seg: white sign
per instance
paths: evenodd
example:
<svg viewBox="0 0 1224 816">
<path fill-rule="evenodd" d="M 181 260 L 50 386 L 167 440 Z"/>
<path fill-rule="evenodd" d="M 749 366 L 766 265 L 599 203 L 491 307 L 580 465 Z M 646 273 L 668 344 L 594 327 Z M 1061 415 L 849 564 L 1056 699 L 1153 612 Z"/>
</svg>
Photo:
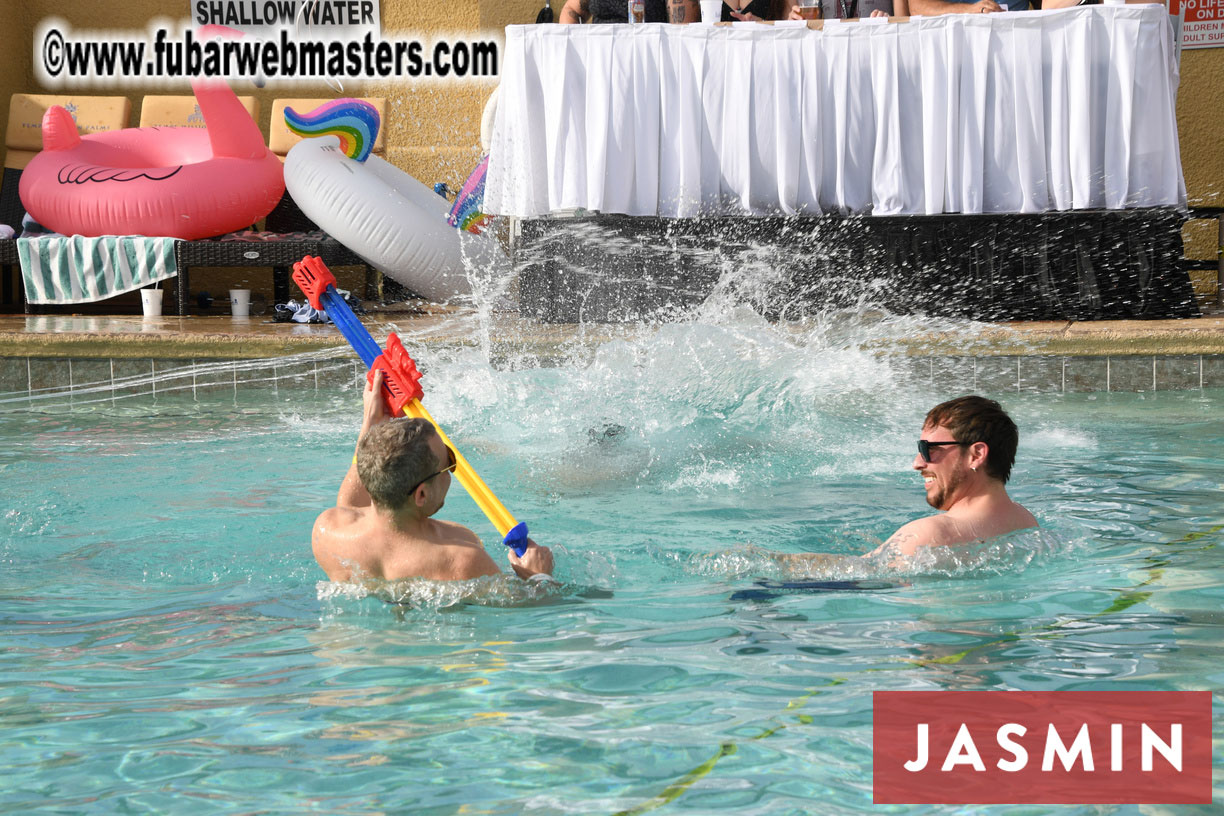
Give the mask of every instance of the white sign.
<svg viewBox="0 0 1224 816">
<path fill-rule="evenodd" d="M 213 24 L 225 26 L 249 33 L 266 34 L 284 27 L 315 36 L 331 34 L 341 34 L 347 37 L 369 33 L 376 37 L 381 33 L 379 0 L 189 0 L 190 17 L 194 26 Z"/>
<path fill-rule="evenodd" d="M 1184 18 L 1182 47 L 1188 49 L 1193 48 L 1224 47 L 1224 0 L 1171 0 L 1170 11 L 1174 16 L 1178 14 L 1179 9 L 1184 9 Z"/>
</svg>

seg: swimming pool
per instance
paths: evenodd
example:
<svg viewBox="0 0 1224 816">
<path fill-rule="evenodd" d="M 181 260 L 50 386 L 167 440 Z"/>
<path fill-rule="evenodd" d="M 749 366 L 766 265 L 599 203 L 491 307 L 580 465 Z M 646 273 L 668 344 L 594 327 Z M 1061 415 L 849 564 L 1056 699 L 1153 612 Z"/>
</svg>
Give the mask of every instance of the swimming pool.
<svg viewBox="0 0 1224 816">
<path fill-rule="evenodd" d="M 77 398 L 69 411 L 27 405 L 0 415 L 0 465 L 6 502 L 0 522 L 0 609 L 5 635 L 0 661 L 0 811 L 231 813 L 845 813 L 871 810 L 871 691 L 901 689 L 1217 689 L 1221 683 L 1223 391 L 1140 394 L 999 394 L 1023 432 L 1011 493 L 1036 513 L 1045 529 L 896 574 L 868 566 L 813 577 L 862 581 L 809 592 L 775 588 L 789 576 L 763 550 L 860 553 L 927 508 L 909 463 L 924 410 L 965 390 L 817 331 L 791 331 L 743 318 L 664 326 L 586 347 L 559 348 L 553 359 L 408 344 L 427 373 L 425 403 L 511 510 L 558 552 L 560 588 L 526 588 L 511 579 L 476 585 L 398 585 L 399 606 L 324 583 L 309 551 L 309 527 L 346 469 L 360 415 L 358 388 L 172 390 L 134 399 Z M 489 525 L 456 485 L 442 514 L 473 526 L 500 560 Z"/>
</svg>

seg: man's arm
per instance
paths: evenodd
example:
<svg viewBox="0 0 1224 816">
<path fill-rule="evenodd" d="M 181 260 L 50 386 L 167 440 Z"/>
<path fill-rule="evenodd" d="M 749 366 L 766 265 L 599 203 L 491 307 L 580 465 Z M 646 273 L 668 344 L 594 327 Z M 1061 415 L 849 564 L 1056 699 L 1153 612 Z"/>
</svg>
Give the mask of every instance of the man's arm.
<svg viewBox="0 0 1224 816">
<path fill-rule="evenodd" d="M 361 440 L 372 427 L 392 419 L 386 412 L 385 404 L 381 396 L 381 391 L 384 372 L 380 369 L 374 372 L 374 380 L 372 386 L 368 381 L 363 396 L 363 420 L 358 437 L 358 447 Z M 358 476 L 355 451 L 352 463 L 343 480 L 339 490 L 336 503 L 336 507 L 347 508 L 366 507 L 372 505 L 372 499 Z"/>
<path fill-rule="evenodd" d="M 945 543 L 945 516 L 936 515 L 924 517 L 905 524 L 896 531 L 879 547 L 864 557 L 872 557 L 888 551 L 907 557 L 912 556 L 921 548 Z"/>
<path fill-rule="evenodd" d="M 675 24 L 683 24 L 697 22 L 701 20 L 699 4 L 696 0 L 667 0 L 668 22 Z"/>
<path fill-rule="evenodd" d="M 819 553 L 775 554 L 774 559 L 781 565 L 797 569 L 835 569 L 851 565 L 887 552 L 906 557 L 912 557 L 920 548 L 943 543 L 943 528 L 938 516 L 928 516 L 908 523 L 897 530 L 880 546 L 871 552 L 861 556 L 842 555 Z"/>
<path fill-rule="evenodd" d="M 562 24 L 577 24 L 589 17 L 589 4 L 588 0 L 567 0 L 560 12 L 558 22 Z"/>
<path fill-rule="evenodd" d="M 777 564 L 794 569 L 803 569 L 807 570 L 828 568 L 833 569 L 840 568 L 858 562 L 860 558 L 859 556 L 824 553 L 772 553 L 772 558 Z"/>
<path fill-rule="evenodd" d="M 999 12 L 1003 10 L 1001 6 L 993 0 L 980 0 L 974 3 L 958 3 L 945 0 L 909 0 L 909 13 L 914 16 L 937 16 L 947 14 L 987 13 Z"/>
</svg>

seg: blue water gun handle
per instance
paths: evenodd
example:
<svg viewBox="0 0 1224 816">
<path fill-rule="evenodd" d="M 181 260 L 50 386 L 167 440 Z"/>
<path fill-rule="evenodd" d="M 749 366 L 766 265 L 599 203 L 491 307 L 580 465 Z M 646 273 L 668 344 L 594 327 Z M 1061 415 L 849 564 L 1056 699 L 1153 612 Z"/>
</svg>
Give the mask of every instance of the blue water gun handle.
<svg viewBox="0 0 1224 816">
<path fill-rule="evenodd" d="M 522 557 L 528 548 L 528 530 L 526 522 L 518 522 L 506 535 L 503 541 L 505 545 L 513 550 L 518 557 Z"/>
<path fill-rule="evenodd" d="M 319 298 L 325 310 L 338 329 L 358 354 L 368 369 L 378 357 L 382 354 L 382 350 L 361 322 L 356 317 L 347 303 L 334 287 L 329 284 Z"/>
</svg>

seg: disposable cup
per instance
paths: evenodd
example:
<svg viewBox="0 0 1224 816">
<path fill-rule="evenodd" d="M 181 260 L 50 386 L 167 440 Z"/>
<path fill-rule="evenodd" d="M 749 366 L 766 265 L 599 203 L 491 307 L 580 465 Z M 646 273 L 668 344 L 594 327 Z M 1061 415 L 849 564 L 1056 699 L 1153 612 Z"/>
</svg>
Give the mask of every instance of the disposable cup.
<svg viewBox="0 0 1224 816">
<path fill-rule="evenodd" d="M 701 20 L 703 24 L 711 24 L 721 21 L 722 0 L 700 0 Z"/>
<path fill-rule="evenodd" d="M 148 317 L 158 317 L 162 315 L 162 302 L 163 290 L 159 289 L 140 289 L 143 316 Z"/>
<path fill-rule="evenodd" d="M 229 291 L 232 317 L 248 317 L 250 304 L 250 289 L 231 289 Z"/>
</svg>

